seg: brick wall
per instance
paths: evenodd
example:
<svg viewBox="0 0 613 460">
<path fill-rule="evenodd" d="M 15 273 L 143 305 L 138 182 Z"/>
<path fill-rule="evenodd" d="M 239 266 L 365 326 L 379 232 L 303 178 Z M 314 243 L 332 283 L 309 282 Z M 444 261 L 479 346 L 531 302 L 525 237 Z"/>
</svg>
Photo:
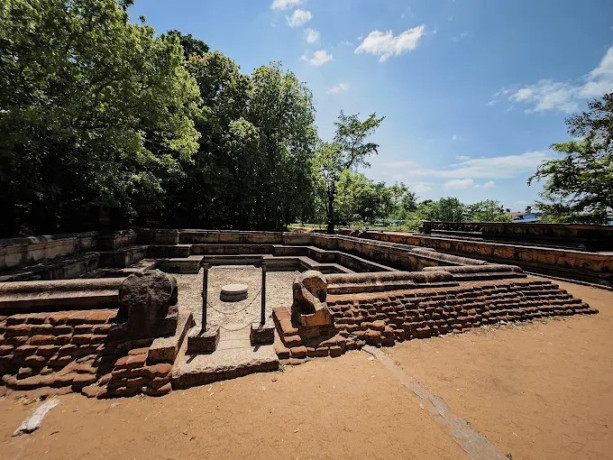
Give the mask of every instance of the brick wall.
<svg viewBox="0 0 613 460">
<path fill-rule="evenodd" d="M 401 291 L 346 295 L 328 296 L 327 303 L 333 317 L 334 331 L 327 336 L 315 338 L 302 337 L 300 330 L 292 326 L 288 308 L 279 308 L 272 310 L 279 335 L 275 347 L 280 359 L 286 359 L 290 363 L 297 363 L 307 358 L 321 356 L 339 356 L 347 350 L 358 349 L 367 344 L 378 346 L 391 346 L 398 342 L 418 338 L 424 338 L 452 332 L 459 332 L 484 325 L 506 322 L 526 321 L 546 317 L 596 313 L 598 312 L 549 281 L 523 280 L 497 280 L 484 282 L 466 282 L 457 287 L 434 287 Z"/>
<path fill-rule="evenodd" d="M 149 364 L 147 358 L 152 339 L 129 342 L 110 342 L 107 336 L 117 312 L 114 309 L 18 314 L 0 317 L 0 374 L 4 385 L 11 390 L 29 390 L 42 387 L 50 394 L 81 392 L 91 397 L 127 396 L 143 392 L 152 396 L 163 395 L 172 390 L 170 382 L 172 363 L 161 362 Z"/>
</svg>

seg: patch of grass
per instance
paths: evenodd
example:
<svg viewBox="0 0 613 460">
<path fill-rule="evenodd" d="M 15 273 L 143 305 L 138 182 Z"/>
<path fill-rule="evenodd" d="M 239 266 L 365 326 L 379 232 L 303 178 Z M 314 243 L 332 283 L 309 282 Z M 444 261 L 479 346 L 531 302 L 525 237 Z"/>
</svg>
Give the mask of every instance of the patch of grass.
<svg viewBox="0 0 613 460">
<path fill-rule="evenodd" d="M 282 364 L 279 364 L 279 366 L 278 371 L 282 373 L 284 373 L 286 370 L 286 366 Z"/>
</svg>

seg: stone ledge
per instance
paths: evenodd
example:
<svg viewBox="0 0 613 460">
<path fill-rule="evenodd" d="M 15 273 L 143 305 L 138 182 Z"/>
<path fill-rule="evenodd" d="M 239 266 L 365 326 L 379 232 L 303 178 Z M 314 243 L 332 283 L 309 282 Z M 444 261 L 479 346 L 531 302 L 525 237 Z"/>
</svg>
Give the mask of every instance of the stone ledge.
<svg viewBox="0 0 613 460">
<path fill-rule="evenodd" d="M 181 308 L 179 311 L 176 331 L 175 336 L 155 338 L 150 347 L 147 363 L 173 363 L 182 344 L 189 330 L 194 324 L 193 314 L 190 312 L 184 312 Z"/>
</svg>

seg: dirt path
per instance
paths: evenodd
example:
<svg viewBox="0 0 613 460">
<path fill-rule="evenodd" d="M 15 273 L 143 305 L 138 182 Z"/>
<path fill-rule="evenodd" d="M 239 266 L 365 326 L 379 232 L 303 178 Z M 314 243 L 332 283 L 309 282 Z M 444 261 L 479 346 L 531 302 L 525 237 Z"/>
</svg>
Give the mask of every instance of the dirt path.
<svg viewBox="0 0 613 460">
<path fill-rule="evenodd" d="M 463 334 L 407 342 L 385 350 L 393 359 L 430 391 L 445 400 L 449 406 L 503 451 L 512 453 L 514 459 L 583 459 L 592 458 L 605 459 L 613 457 L 613 292 L 556 281 L 562 287 L 600 310 L 599 315 L 579 316 L 530 324 L 524 324 L 495 329 L 479 329 Z"/>
<path fill-rule="evenodd" d="M 11 439 L 11 433 L 39 403 L 26 406 L 10 397 L 0 399 L 0 458 L 16 458 L 59 459 L 84 458 L 150 459 L 155 458 L 385 458 L 463 458 L 463 452 L 419 406 L 419 402 L 398 382 L 390 378 L 386 369 L 364 352 L 352 352 L 339 359 L 326 358 L 281 372 L 251 375 L 244 378 L 173 393 L 163 398 L 134 398 L 98 401 L 75 395 L 60 397 L 61 404 L 51 411 L 39 430 L 31 435 Z"/>
</svg>

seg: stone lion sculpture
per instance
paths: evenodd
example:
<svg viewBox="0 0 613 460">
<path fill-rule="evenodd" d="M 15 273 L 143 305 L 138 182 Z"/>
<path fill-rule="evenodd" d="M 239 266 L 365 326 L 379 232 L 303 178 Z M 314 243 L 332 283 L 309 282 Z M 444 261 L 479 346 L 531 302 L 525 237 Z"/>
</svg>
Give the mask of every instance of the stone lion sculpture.
<svg viewBox="0 0 613 460">
<path fill-rule="evenodd" d="M 328 326 L 332 324 L 332 319 L 326 304 L 327 290 L 327 283 L 322 274 L 313 270 L 309 270 L 297 276 L 293 283 L 293 291 L 292 320 L 297 324 L 303 327 L 322 326 Z"/>
<path fill-rule="evenodd" d="M 175 277 L 170 277 L 160 270 L 152 270 L 131 274 L 119 287 L 119 308 L 116 322 L 124 322 L 114 327 L 111 331 L 113 338 L 120 338 L 127 340 L 158 337 L 174 334 L 176 326 L 178 289 Z"/>
</svg>

